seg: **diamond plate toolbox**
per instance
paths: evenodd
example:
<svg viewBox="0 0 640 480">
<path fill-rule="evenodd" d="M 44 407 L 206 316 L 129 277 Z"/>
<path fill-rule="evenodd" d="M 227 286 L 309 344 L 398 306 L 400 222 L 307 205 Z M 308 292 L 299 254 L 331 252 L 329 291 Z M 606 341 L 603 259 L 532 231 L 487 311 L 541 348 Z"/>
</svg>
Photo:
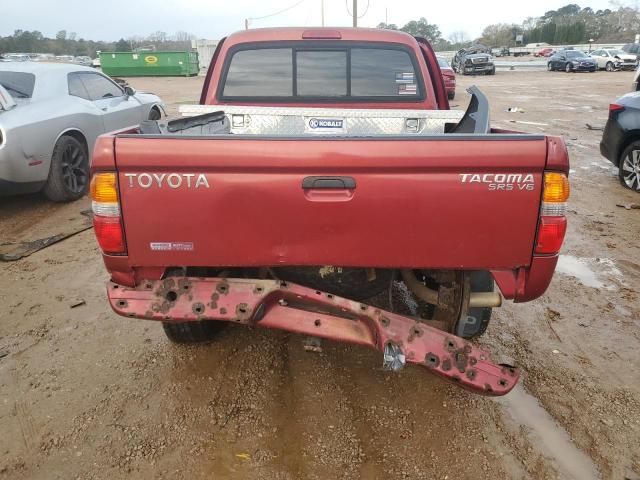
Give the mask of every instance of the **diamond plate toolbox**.
<svg viewBox="0 0 640 480">
<path fill-rule="evenodd" d="M 185 117 L 223 111 L 228 118 L 233 134 L 246 134 L 284 136 L 312 135 L 353 136 L 410 135 L 408 136 L 444 134 L 446 124 L 457 124 L 461 119 L 465 112 L 454 110 L 410 110 L 388 109 L 355 109 L 288 107 L 275 107 L 212 105 L 184 105 L 180 107 L 180 114 Z"/>
</svg>

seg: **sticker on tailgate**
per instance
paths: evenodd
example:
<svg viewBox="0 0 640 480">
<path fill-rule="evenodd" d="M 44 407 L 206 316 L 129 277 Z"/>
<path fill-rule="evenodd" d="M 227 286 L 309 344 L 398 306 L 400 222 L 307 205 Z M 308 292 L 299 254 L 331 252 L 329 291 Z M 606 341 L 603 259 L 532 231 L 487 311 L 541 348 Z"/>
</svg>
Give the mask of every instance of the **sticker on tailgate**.
<svg viewBox="0 0 640 480">
<path fill-rule="evenodd" d="M 193 242 L 150 242 L 150 249 L 153 251 L 194 251 L 194 246 Z"/>
</svg>

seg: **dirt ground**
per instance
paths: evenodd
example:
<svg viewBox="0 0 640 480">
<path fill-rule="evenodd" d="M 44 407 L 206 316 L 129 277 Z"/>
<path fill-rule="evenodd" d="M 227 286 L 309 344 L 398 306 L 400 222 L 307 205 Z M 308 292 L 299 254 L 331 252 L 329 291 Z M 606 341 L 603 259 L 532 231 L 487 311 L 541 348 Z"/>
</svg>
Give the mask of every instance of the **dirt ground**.
<svg viewBox="0 0 640 480">
<path fill-rule="evenodd" d="M 90 229 L 20 260 L 0 265 L 0 479 L 214 478 L 308 479 L 640 479 L 640 210 L 627 210 L 615 204 L 640 203 L 640 196 L 619 186 L 615 170 L 597 151 L 601 132 L 588 130 L 584 124 L 605 125 L 608 103 L 629 89 L 631 72 L 581 74 L 500 71 L 493 77 L 459 78 L 458 96 L 453 104 L 465 109 L 467 98 L 463 88 L 477 83 L 490 98 L 494 125 L 523 131 L 565 135 L 573 166 L 568 235 L 559 269 L 546 295 L 531 303 L 500 307 L 480 343 L 499 356 L 511 357 L 523 370 L 522 386 L 499 400 L 472 395 L 412 367 L 397 373 L 382 372 L 380 353 L 324 341 L 322 354 L 305 352 L 301 337 L 281 332 L 229 327 L 214 344 L 189 347 L 171 345 L 157 323 L 124 319 L 112 313 L 105 299 L 106 272 Z M 35 239 L 89 206 L 86 200 L 70 205 L 52 205 L 36 195 L 0 200 L 0 240 Z M 180 102 L 196 102 L 203 78 L 131 79 L 133 87 L 162 95 L 172 115 Z M 506 113 L 507 107 L 519 107 L 522 112 Z"/>
</svg>

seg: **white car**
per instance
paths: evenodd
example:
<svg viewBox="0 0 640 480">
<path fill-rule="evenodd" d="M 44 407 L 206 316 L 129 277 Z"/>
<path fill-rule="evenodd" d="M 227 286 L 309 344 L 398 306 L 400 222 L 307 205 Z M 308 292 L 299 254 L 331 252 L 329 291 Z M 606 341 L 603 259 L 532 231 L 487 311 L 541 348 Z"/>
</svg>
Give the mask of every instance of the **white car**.
<svg viewBox="0 0 640 480">
<path fill-rule="evenodd" d="M 638 65 L 636 55 L 627 53 L 622 50 L 616 49 L 601 49 L 593 51 L 590 55 L 597 63 L 598 69 L 605 69 L 606 71 L 625 70 L 634 70 Z"/>
<path fill-rule="evenodd" d="M 26 62 L 0 63 L 0 196 L 40 191 L 53 201 L 70 201 L 79 198 L 86 193 L 89 183 L 89 166 L 94 144 L 98 135 L 131 126 L 138 126 L 144 119 L 158 120 L 163 114 L 163 102 L 155 95 L 136 91 L 128 86 L 122 86 L 93 68 L 64 63 Z"/>
</svg>

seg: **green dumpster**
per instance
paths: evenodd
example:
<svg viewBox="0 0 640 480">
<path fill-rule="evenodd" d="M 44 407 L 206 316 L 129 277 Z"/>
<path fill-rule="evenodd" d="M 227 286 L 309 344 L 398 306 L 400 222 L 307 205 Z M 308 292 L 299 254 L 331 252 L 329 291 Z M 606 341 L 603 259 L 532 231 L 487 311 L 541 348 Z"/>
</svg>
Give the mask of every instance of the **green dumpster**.
<svg viewBox="0 0 640 480">
<path fill-rule="evenodd" d="M 100 59 L 102 71 L 107 75 L 123 77 L 138 76 L 191 76 L 199 74 L 198 55 L 196 51 L 163 51 L 161 52 L 100 52 Z"/>
</svg>

